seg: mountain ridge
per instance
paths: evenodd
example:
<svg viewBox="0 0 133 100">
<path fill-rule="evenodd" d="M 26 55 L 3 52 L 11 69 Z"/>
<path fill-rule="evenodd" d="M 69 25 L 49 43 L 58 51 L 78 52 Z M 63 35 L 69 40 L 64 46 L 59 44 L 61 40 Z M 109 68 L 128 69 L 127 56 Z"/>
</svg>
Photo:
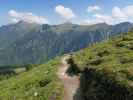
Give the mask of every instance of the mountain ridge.
<svg viewBox="0 0 133 100">
<path fill-rule="evenodd" d="M 4 26 L 6 30 L 7 31 L 1 31 L 4 28 L 0 28 L 0 42 L 2 50 L 0 52 L 0 63 L 1 65 L 8 64 L 6 65 L 17 64 L 30 64 L 28 63 L 34 64 L 38 64 L 48 60 L 62 54 L 76 51 L 84 48 L 92 44 L 100 41 L 105 40 L 114 36 L 122 34 L 129 31 L 133 27 L 132 23 L 127 22 L 115 25 L 107 25 L 106 23 L 102 23 L 90 26 L 78 25 L 68 23 L 57 25 L 51 25 L 45 24 L 41 25 L 35 24 L 28 24 L 24 22 L 19 22 L 19 23 L 11 25 L 11 28 L 9 24 L 9 26 Z"/>
</svg>

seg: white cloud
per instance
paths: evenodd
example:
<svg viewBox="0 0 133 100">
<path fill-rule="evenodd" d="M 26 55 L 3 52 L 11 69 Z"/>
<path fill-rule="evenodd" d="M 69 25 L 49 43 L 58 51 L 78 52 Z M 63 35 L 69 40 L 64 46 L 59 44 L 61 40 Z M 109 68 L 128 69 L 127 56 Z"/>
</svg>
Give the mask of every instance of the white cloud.
<svg viewBox="0 0 133 100">
<path fill-rule="evenodd" d="M 123 11 L 118 7 L 117 6 L 113 8 L 112 13 L 113 17 L 118 18 L 126 18 L 127 17 Z"/>
<path fill-rule="evenodd" d="M 88 12 L 96 12 L 102 9 L 98 6 L 96 5 L 92 6 L 89 6 L 87 9 Z"/>
<path fill-rule="evenodd" d="M 114 19 L 110 16 L 108 15 L 96 14 L 95 13 L 94 17 L 102 22 L 110 23 L 114 21 Z"/>
<path fill-rule="evenodd" d="M 122 8 L 118 7 L 114 7 L 112 11 L 112 17 L 118 21 L 119 19 L 119 22 L 128 21 L 133 21 L 133 10 L 132 12 L 133 8 L 133 5 L 130 5 Z"/>
<path fill-rule="evenodd" d="M 18 12 L 14 10 L 11 10 L 7 13 L 10 15 L 11 19 L 11 21 L 16 23 L 16 22 L 20 21 L 24 21 L 30 23 L 36 23 L 41 24 L 48 23 L 48 21 L 45 17 L 39 16 L 36 15 L 30 12 Z"/>
<path fill-rule="evenodd" d="M 133 17 L 133 5 L 130 5 L 128 6 L 124 8 L 123 7 L 123 12 L 129 17 Z"/>
<path fill-rule="evenodd" d="M 86 22 L 86 24 L 90 25 L 94 24 L 101 23 L 113 24 L 114 20 L 111 16 L 99 14 L 95 14 L 92 19 L 85 20 L 84 23 Z"/>
<path fill-rule="evenodd" d="M 91 25 L 99 23 L 103 23 L 104 22 L 98 19 L 86 19 L 88 20 L 84 20 L 82 23 L 81 21 L 81 25 Z"/>
<path fill-rule="evenodd" d="M 67 8 L 61 5 L 59 5 L 55 7 L 55 12 L 59 14 L 60 16 L 66 20 L 69 20 L 75 17 L 76 17 L 76 16 L 73 11 L 69 8 Z"/>
<path fill-rule="evenodd" d="M 133 10 L 132 12 L 133 8 L 133 5 L 130 5 L 122 8 L 118 7 L 117 6 L 113 7 L 112 12 L 111 14 L 102 14 L 96 13 L 91 17 L 93 18 L 83 21 L 84 22 L 85 22 L 89 24 L 94 24 L 104 22 L 108 24 L 112 24 L 110 25 L 116 24 L 122 22 L 127 22 L 125 21 L 133 22 Z"/>
</svg>

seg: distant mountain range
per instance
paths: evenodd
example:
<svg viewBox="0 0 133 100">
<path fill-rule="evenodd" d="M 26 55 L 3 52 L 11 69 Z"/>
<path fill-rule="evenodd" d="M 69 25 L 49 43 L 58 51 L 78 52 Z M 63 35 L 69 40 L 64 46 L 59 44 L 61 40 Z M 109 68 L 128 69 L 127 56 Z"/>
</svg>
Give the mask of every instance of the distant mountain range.
<svg viewBox="0 0 133 100">
<path fill-rule="evenodd" d="M 4 65 L 25 64 L 36 64 L 41 63 L 50 59 L 54 57 L 62 54 L 76 51 L 86 47 L 93 43 L 95 43 L 112 37 L 118 35 L 123 34 L 129 31 L 133 28 L 133 24 L 128 22 L 121 23 L 116 25 L 108 25 L 105 23 L 101 23 L 93 25 L 78 25 L 70 23 L 66 23 L 58 25 L 51 25 L 45 24 L 41 25 L 33 23 L 28 23 L 21 21 L 19 23 L 7 25 L 0 27 L 0 65 Z"/>
</svg>

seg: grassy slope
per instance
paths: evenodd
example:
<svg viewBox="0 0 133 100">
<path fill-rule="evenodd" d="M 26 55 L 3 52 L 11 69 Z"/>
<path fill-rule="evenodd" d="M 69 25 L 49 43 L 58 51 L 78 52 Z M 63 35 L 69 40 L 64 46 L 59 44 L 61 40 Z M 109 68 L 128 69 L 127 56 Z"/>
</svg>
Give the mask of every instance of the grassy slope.
<svg viewBox="0 0 133 100">
<path fill-rule="evenodd" d="M 86 88 L 84 89 L 83 89 L 84 95 L 88 100 L 91 96 L 92 100 L 131 100 L 133 99 L 128 99 L 125 97 L 119 97 L 120 99 L 116 98 L 120 95 L 119 94 L 123 95 L 124 94 L 125 96 L 125 88 L 128 92 L 126 95 L 127 96 L 133 93 L 133 32 L 131 32 L 127 34 L 127 35 L 116 38 L 113 39 L 109 41 L 105 41 L 99 44 L 94 45 L 90 47 L 80 51 L 74 54 L 73 58 L 75 63 L 81 71 L 83 71 L 87 68 L 92 70 L 92 73 L 90 73 L 91 77 L 90 76 L 91 81 L 86 81 L 89 83 L 83 83 L 84 79 L 80 82 L 84 85 L 80 88 Z M 61 99 L 63 90 L 61 85 L 56 75 L 57 70 L 57 66 L 59 63 L 59 59 L 55 59 L 51 61 L 50 61 L 46 64 L 41 65 L 27 72 L 25 72 L 19 75 L 6 80 L 0 82 L 0 100 L 47 100 L 57 98 L 54 100 L 59 100 Z M 120 88 L 124 88 L 124 93 L 122 94 L 120 93 L 123 92 Z M 37 93 L 37 96 L 34 95 Z"/>
<path fill-rule="evenodd" d="M 41 65 L 27 72 L 25 72 L 17 76 L 11 78 L 7 80 L 1 81 L 0 84 L 0 100 L 48 100 L 54 98 L 57 100 L 61 100 L 60 99 L 62 95 L 62 87 L 57 78 L 56 74 L 58 62 L 59 60 L 57 59 L 53 59 L 55 60 L 50 61 L 46 64 Z M 37 96 L 34 95 L 38 94 L 37 95 Z"/>
<path fill-rule="evenodd" d="M 84 69 L 88 69 L 88 74 L 90 77 L 86 76 L 88 77 L 88 83 L 83 83 L 84 85 L 87 84 L 87 85 L 84 90 L 86 98 L 92 97 L 92 100 L 132 100 L 133 98 L 133 53 L 133 32 L 129 32 L 127 35 L 116 37 L 118 38 L 113 38 L 112 40 L 101 42 L 103 43 L 96 44 L 90 47 L 80 51 L 76 53 L 73 57 L 74 61 L 78 68 L 82 71 L 84 71 Z M 89 81 L 92 80 L 94 81 Z M 81 87 L 82 88 L 85 86 Z M 100 93 L 101 91 L 101 95 Z"/>
</svg>

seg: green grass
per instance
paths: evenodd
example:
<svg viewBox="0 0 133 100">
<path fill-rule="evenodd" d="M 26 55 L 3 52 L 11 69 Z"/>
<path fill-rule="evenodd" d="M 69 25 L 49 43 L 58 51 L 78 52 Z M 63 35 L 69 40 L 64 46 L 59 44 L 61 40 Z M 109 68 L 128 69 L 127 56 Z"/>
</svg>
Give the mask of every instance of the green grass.
<svg viewBox="0 0 133 100">
<path fill-rule="evenodd" d="M 57 100 L 61 100 L 62 93 L 63 91 L 62 86 L 59 81 L 56 74 L 57 70 L 57 66 L 59 62 L 59 60 L 58 59 L 54 59 L 45 64 L 38 66 L 35 68 L 33 68 L 33 69 L 16 76 L 0 82 L 0 100 L 48 100 L 54 98 Z"/>
<path fill-rule="evenodd" d="M 80 88 L 83 94 L 83 98 L 84 97 L 88 99 L 90 98 L 93 100 L 132 100 L 133 96 L 133 32 L 129 32 L 128 34 L 114 38 L 110 40 L 103 41 L 102 43 L 98 43 L 93 45 L 88 48 L 87 48 L 75 53 L 72 57 L 72 59 L 74 62 L 74 66 L 76 66 L 81 74 L 80 80 L 81 78 L 81 83 Z M 57 74 L 57 70 L 60 60 L 61 59 L 57 58 L 52 60 L 45 64 L 39 65 L 38 65 L 34 68 L 15 76 L 10 78 L 6 80 L 0 81 L 0 100 L 60 100 L 62 99 L 63 91 L 63 87 L 56 75 Z M 85 70 L 87 69 L 88 71 Z"/>
<path fill-rule="evenodd" d="M 93 76 L 92 77 L 87 79 L 89 80 L 87 81 L 94 80 L 90 82 L 87 85 L 85 91 L 88 93 L 85 93 L 87 98 L 91 97 L 95 100 L 131 100 L 131 98 L 133 99 L 133 55 L 133 32 L 130 32 L 126 34 L 127 35 L 117 37 L 110 40 L 103 41 L 102 43 L 95 44 L 74 54 L 73 56 L 73 60 L 76 65 L 79 69 L 81 71 L 85 71 L 85 69 L 88 69 L 89 70 L 89 74 Z M 121 93 L 122 91 L 123 88 L 124 90 L 123 94 Z M 102 92 L 100 95 L 99 93 L 102 91 Z M 91 91 L 92 89 L 93 91 L 93 92 Z"/>
<path fill-rule="evenodd" d="M 85 69 L 83 68 L 89 67 L 87 68 L 92 68 L 98 70 L 98 71 L 101 70 L 101 71 L 106 69 L 107 70 L 112 73 L 121 73 L 122 75 L 122 76 L 127 73 L 125 73 L 120 72 L 124 70 L 129 71 L 129 73 L 131 73 L 130 70 L 133 70 L 133 32 L 131 32 L 127 34 L 128 35 L 118 37 L 108 41 L 105 41 L 101 43 L 97 44 L 85 49 L 78 52 L 73 56 L 74 61 L 78 66 L 81 71 Z M 128 79 L 128 75 L 127 77 L 122 77 L 123 78 L 129 81 L 133 81 L 133 79 Z M 133 71 L 132 74 L 133 76 Z M 131 77 L 130 75 L 129 77 Z"/>
</svg>

